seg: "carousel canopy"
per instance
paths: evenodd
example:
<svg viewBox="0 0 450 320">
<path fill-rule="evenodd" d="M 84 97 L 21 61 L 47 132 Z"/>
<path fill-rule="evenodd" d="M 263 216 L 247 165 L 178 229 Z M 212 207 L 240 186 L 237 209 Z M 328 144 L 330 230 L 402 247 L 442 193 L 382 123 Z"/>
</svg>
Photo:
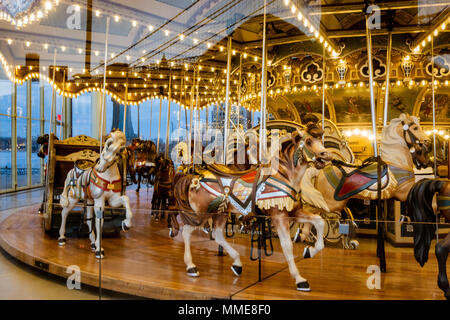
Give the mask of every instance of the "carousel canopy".
<svg viewBox="0 0 450 320">
<path fill-rule="evenodd" d="M 367 4 L 362 1 L 299 1 L 283 0 L 221 1 L 217 0 L 181 1 L 167 0 L 153 1 L 104 1 L 98 0 L 76 1 L 3 1 L 0 5 L 0 57 L 4 70 L 4 76 L 19 83 L 29 79 L 41 78 L 53 84 L 59 93 L 72 98 L 89 91 L 101 91 L 105 80 L 105 91 L 121 104 L 136 104 L 156 96 L 169 98 L 185 106 L 203 107 L 223 102 L 226 96 L 227 58 L 231 54 L 230 79 L 230 98 L 232 103 L 241 105 L 250 110 L 259 109 L 261 96 L 261 79 L 264 11 L 266 13 L 267 77 L 267 108 L 276 118 L 300 121 L 303 113 L 310 112 L 322 113 L 322 104 L 326 105 L 325 116 L 340 123 L 370 122 L 369 83 L 365 17 Z M 386 84 L 388 39 L 392 35 L 392 52 L 390 57 L 391 117 L 403 112 L 421 115 L 430 121 L 427 105 L 433 77 L 437 89 L 443 114 L 447 119 L 448 81 L 450 76 L 449 39 L 449 1 L 375 1 L 372 36 L 374 83 L 378 100 L 382 99 Z M 377 120 L 382 121 L 382 107 L 377 109 Z"/>
</svg>

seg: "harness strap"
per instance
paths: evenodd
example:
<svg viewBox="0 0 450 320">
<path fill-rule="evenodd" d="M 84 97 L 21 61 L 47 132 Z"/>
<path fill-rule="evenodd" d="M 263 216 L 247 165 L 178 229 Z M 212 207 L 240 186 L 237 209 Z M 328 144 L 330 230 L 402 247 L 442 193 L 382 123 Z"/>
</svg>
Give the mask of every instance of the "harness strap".
<svg viewBox="0 0 450 320">
<path fill-rule="evenodd" d="M 450 196 L 438 195 L 437 198 L 437 205 L 439 210 L 446 210 L 450 209 Z"/>
<path fill-rule="evenodd" d="M 107 180 L 99 176 L 95 168 L 92 170 L 93 176 L 91 173 L 89 181 L 102 190 L 105 191 L 121 192 L 122 190 L 122 182 L 121 184 L 122 179 L 119 178 L 119 179 L 112 181 Z"/>
</svg>

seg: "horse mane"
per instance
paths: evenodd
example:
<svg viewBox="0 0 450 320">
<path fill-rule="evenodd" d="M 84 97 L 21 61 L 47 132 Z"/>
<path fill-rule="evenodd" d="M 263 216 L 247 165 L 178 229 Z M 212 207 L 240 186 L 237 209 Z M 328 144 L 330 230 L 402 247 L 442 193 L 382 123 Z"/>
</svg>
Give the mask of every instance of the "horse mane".
<svg viewBox="0 0 450 320">
<path fill-rule="evenodd" d="M 286 178 L 289 178 L 288 174 L 284 168 L 293 170 L 295 165 L 293 161 L 293 156 L 298 147 L 298 145 L 303 136 L 303 133 L 297 130 L 291 133 L 290 137 L 288 136 L 280 141 L 281 145 L 279 160 L 280 165 L 279 169 L 279 173 Z M 317 124 L 310 122 L 306 125 L 305 132 L 310 135 L 317 139 L 322 137 L 323 131 Z"/>
<path fill-rule="evenodd" d="M 381 147 L 381 155 L 383 160 L 393 164 L 400 164 L 407 167 L 414 168 L 413 160 L 403 136 L 399 135 L 397 131 L 397 126 L 402 125 L 402 121 L 406 124 L 413 122 L 419 126 L 419 121 L 417 117 L 406 115 L 408 114 L 402 114 L 397 118 L 392 119 L 388 125 L 382 130 Z"/>
</svg>

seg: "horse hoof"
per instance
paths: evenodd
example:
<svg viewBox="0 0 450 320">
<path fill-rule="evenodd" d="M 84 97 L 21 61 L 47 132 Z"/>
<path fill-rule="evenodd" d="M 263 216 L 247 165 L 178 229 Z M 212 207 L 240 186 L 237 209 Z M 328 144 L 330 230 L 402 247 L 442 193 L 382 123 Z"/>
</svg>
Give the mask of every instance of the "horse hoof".
<svg viewBox="0 0 450 320">
<path fill-rule="evenodd" d="M 242 266 L 237 266 L 233 265 L 232 264 L 231 269 L 236 276 L 240 276 L 242 273 Z"/>
<path fill-rule="evenodd" d="M 96 247 L 95 243 L 91 243 L 91 251 L 94 252 L 96 251 Z"/>
<path fill-rule="evenodd" d="M 65 246 L 66 242 L 66 239 L 64 238 L 62 239 L 58 239 L 58 246 Z"/>
<path fill-rule="evenodd" d="M 130 226 L 129 228 L 125 223 L 125 221 L 122 221 L 122 229 L 125 233 L 126 232 L 130 230 Z"/>
<path fill-rule="evenodd" d="M 308 292 L 311 291 L 309 284 L 307 281 L 305 281 L 297 283 L 297 290 L 300 291 Z"/>
<path fill-rule="evenodd" d="M 169 236 L 172 238 L 177 237 L 175 236 L 179 233 L 177 232 L 176 232 L 172 229 L 174 228 L 169 228 Z"/>
<path fill-rule="evenodd" d="M 188 276 L 195 277 L 199 277 L 199 273 L 196 267 L 191 268 L 187 269 L 187 272 Z"/>
<path fill-rule="evenodd" d="M 311 258 L 310 249 L 310 247 L 306 247 L 304 250 L 303 254 L 303 258 L 306 259 Z"/>
<path fill-rule="evenodd" d="M 95 251 L 95 255 L 97 259 L 103 259 L 104 257 L 104 250 L 100 250 L 102 251 Z"/>
</svg>

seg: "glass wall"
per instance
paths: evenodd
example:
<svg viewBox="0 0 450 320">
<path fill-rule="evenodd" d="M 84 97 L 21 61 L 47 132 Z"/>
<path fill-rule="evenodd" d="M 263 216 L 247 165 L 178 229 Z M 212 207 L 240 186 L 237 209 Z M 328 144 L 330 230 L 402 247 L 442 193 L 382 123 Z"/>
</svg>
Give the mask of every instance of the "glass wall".
<svg viewBox="0 0 450 320">
<path fill-rule="evenodd" d="M 43 177 L 43 160 L 37 156 L 40 146 L 37 142 L 38 137 L 42 135 L 48 128 L 48 120 L 50 116 L 51 94 L 51 87 L 47 85 L 47 90 L 48 96 L 43 99 L 41 104 L 41 95 L 42 89 L 40 80 L 29 80 L 21 84 L 14 85 L 5 75 L 2 69 L 0 72 L 0 193 L 23 189 L 42 185 Z M 45 112 L 44 108 L 46 101 L 48 104 L 48 114 L 44 120 Z M 61 107 L 63 98 L 59 97 Z"/>
<path fill-rule="evenodd" d="M 92 117 L 91 112 L 91 93 L 87 93 L 72 99 L 72 135 L 75 136 L 82 134 L 85 135 L 90 136 L 92 135 L 91 130 L 91 121 Z"/>
</svg>

